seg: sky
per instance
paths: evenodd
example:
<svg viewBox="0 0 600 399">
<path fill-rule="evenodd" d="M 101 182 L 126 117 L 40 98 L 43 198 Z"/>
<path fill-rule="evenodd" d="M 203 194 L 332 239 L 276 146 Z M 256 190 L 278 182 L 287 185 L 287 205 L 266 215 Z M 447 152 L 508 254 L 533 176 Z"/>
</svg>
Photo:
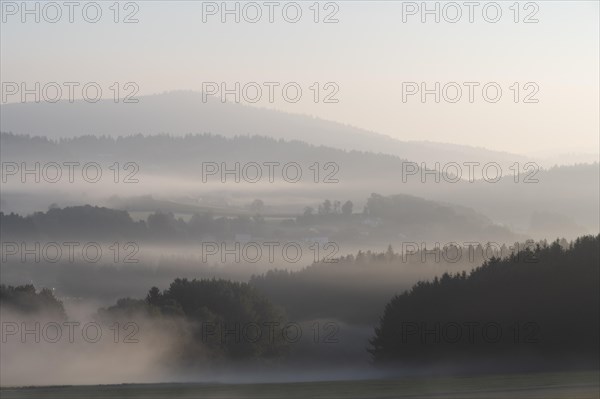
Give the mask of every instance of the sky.
<svg viewBox="0 0 600 399">
<path fill-rule="evenodd" d="M 37 2 L 27 2 L 27 8 L 39 7 L 39 23 L 33 14 L 22 15 L 21 2 L 2 1 L 0 81 L 4 92 L 9 82 L 33 87 L 34 83 L 97 82 L 105 98 L 114 95 L 110 88 L 116 81 L 123 96 L 126 82 L 135 82 L 136 97 L 174 90 L 204 90 L 211 82 L 231 88 L 255 82 L 264 90 L 255 105 L 324 118 L 386 134 L 402 140 L 423 140 L 482 146 L 492 149 L 527 154 L 574 152 L 598 153 L 599 144 L 599 1 L 477 2 L 472 12 L 473 22 L 469 22 L 469 9 L 464 2 L 427 2 L 428 9 L 439 8 L 439 23 L 433 14 L 422 14 L 422 2 L 372 1 L 273 2 L 273 22 L 269 22 L 269 2 L 238 2 L 240 22 L 230 13 L 222 23 L 223 2 L 178 1 L 92 2 L 77 2 L 72 24 L 63 1 L 55 2 L 63 15 L 57 19 L 56 9 Z M 293 102 L 294 92 L 286 98 L 280 88 L 291 83 L 303 91 L 297 102 Z M 439 103 L 433 93 L 421 98 L 422 88 L 434 91 L 439 82 Z M 273 101 L 269 102 L 267 82 L 275 82 Z M 253 84 L 240 101 L 256 97 Z M 3 98 L 3 103 L 21 101 L 19 94 Z M 263 14 L 256 24 L 251 22 L 258 9 Z M 97 8 L 103 10 L 96 23 L 92 23 Z M 225 6 L 234 10 L 237 2 L 229 2 Z M 473 102 L 469 101 L 469 87 L 473 90 Z M 81 98 L 81 90 L 74 90 L 75 97 Z M 136 23 L 123 23 L 127 16 Z M 224 98 L 235 102 L 233 94 Z M 115 23 L 115 9 L 120 11 Z"/>
</svg>

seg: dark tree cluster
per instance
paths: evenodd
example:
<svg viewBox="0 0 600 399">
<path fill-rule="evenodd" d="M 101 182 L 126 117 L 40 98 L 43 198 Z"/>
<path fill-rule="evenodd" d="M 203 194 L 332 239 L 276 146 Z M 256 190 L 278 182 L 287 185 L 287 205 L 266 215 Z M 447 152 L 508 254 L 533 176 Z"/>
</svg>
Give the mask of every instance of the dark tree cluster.
<svg viewBox="0 0 600 399">
<path fill-rule="evenodd" d="M 316 222 L 322 222 L 324 217 L 328 219 L 338 217 L 348 218 L 352 216 L 353 212 L 353 207 L 354 205 L 352 201 L 348 200 L 343 203 L 338 200 L 332 201 L 327 199 L 318 205 L 316 212 L 314 207 L 308 206 L 304 208 L 303 213 L 296 218 L 296 221 L 301 224 L 308 224 Z"/>
<path fill-rule="evenodd" d="M 216 359 L 264 359 L 277 358 L 286 354 L 287 347 L 280 334 L 281 329 L 285 323 L 285 316 L 283 311 L 275 306 L 249 284 L 220 279 L 191 280 L 178 278 L 173 281 L 168 289 L 161 292 L 156 286 L 150 289 L 145 299 L 136 299 L 126 298 L 118 300 L 116 305 L 99 311 L 100 317 L 105 320 L 130 319 L 141 316 L 162 321 L 164 327 L 176 329 L 184 321 L 186 326 L 181 334 L 185 349 L 182 355 L 183 360 L 192 363 L 206 354 Z"/>
<path fill-rule="evenodd" d="M 452 275 L 446 274 L 432 281 L 420 282 L 404 293 L 393 298 L 386 306 L 369 348 L 377 364 L 429 365 L 436 364 L 457 365 L 464 361 L 483 360 L 525 368 L 534 364 L 552 367 L 562 367 L 598 364 L 599 336 L 599 236 L 583 236 L 565 248 L 557 241 L 547 246 L 539 246 L 534 251 L 537 262 L 529 263 L 519 262 L 518 254 L 502 259 L 493 258 L 467 275 L 463 273 Z"/>
<path fill-rule="evenodd" d="M 127 211 L 95 206 L 85 205 L 60 208 L 52 208 L 45 212 L 36 212 L 27 216 L 21 216 L 13 213 L 7 214 L 0 212 L 0 231 L 4 240 L 13 239 L 83 239 L 112 241 L 128 239 L 132 240 L 149 239 L 172 241 L 183 241 L 206 237 L 221 239 L 231 239 L 238 233 L 256 233 L 261 231 L 264 221 L 261 216 L 214 217 L 211 213 L 193 214 L 188 222 L 176 217 L 172 212 L 157 211 L 149 215 L 146 221 L 134 221 Z"/>
<path fill-rule="evenodd" d="M 38 292 L 33 285 L 29 285 L 12 286 L 0 285 L 0 306 L 6 310 L 10 310 L 18 312 L 25 315 L 32 315 L 43 314 L 47 316 L 62 319 L 66 319 L 65 311 L 62 302 L 56 298 L 50 289 L 44 288 Z"/>
<path fill-rule="evenodd" d="M 0 231 L 4 239 L 13 238 L 41 239 L 48 238 L 56 239 L 63 238 L 83 238 L 92 236 L 96 239 L 103 239 L 112 240 L 139 235 L 145 230 L 145 224 L 141 222 L 136 222 L 132 220 L 128 212 L 101 207 L 86 205 L 61 208 L 51 208 L 46 212 L 36 212 L 27 216 L 21 216 L 13 213 L 9 214 L 0 213 Z"/>
</svg>

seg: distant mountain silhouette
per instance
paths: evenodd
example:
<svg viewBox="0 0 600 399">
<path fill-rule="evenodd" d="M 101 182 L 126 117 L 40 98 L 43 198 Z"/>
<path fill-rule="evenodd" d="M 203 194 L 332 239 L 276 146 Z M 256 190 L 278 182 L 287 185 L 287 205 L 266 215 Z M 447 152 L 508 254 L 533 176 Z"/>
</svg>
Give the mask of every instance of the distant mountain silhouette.
<svg viewBox="0 0 600 399">
<path fill-rule="evenodd" d="M 111 100 L 103 100 L 96 103 L 88 103 L 84 101 L 48 103 L 3 104 L 0 113 L 2 120 L 2 131 L 18 134 L 40 135 L 52 138 L 81 136 L 89 134 L 115 136 L 168 133 L 177 136 L 191 133 L 195 134 L 210 133 L 231 137 L 235 135 L 261 135 L 289 140 L 299 140 L 315 145 L 322 145 L 343 149 L 386 153 L 419 162 L 435 163 L 472 161 L 481 162 L 494 161 L 507 166 L 517 161 L 522 162 L 529 159 L 523 156 L 476 147 L 444 143 L 417 141 L 403 141 L 367 130 L 313 117 L 234 103 L 223 103 L 217 98 L 210 97 L 204 102 L 202 93 L 189 91 L 175 91 L 166 93 L 139 97 L 139 103 L 130 104 L 116 103 Z"/>
</svg>

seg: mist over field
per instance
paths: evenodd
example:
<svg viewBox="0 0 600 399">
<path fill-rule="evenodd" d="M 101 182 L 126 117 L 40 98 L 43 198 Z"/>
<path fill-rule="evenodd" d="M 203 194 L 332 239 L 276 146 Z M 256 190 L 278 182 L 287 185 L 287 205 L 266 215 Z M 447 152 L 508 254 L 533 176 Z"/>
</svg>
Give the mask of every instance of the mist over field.
<svg viewBox="0 0 600 399">
<path fill-rule="evenodd" d="M 596 398 L 600 393 L 600 264 L 599 7 L 597 2 L 365 2 L 361 1 L 263 2 L 19 2 L 0 0 L 0 33 L 0 396 L 9 398 L 122 397 L 148 398 L 181 397 L 491 398 Z"/>
</svg>

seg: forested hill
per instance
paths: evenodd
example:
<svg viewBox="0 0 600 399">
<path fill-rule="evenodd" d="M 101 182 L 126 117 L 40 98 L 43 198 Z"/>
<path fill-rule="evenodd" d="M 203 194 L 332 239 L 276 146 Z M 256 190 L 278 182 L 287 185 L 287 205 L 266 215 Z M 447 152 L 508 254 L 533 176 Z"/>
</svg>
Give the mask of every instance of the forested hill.
<svg viewBox="0 0 600 399">
<path fill-rule="evenodd" d="M 216 215 L 208 211 L 192 213 L 187 221 L 167 210 L 158 209 L 147 216 L 146 220 L 134 221 L 127 211 L 87 205 L 61 208 L 52 207 L 45 212 L 38 212 L 25 216 L 13 213 L 5 214 L 0 211 L 0 229 L 4 239 L 46 239 L 51 238 L 103 240 L 114 238 L 136 240 L 159 240 L 164 242 L 184 244 L 202 238 L 215 238 L 232 241 L 237 234 L 248 234 L 254 237 L 300 239 L 326 233 L 330 240 L 338 242 L 362 242 L 380 239 L 392 243 L 404 238 L 419 239 L 426 237 L 430 233 L 429 237 L 450 240 L 480 238 L 484 240 L 498 240 L 503 242 L 516 238 L 512 232 L 471 209 L 451 206 L 406 195 L 386 197 L 373 193 L 367 200 L 362 212 L 352 212 L 352 204 L 343 211 L 331 208 L 331 201 L 325 200 L 323 204 L 329 204 L 329 209 L 319 204 L 319 211 L 309 207 L 298 210 L 296 215 L 283 220 L 267 220 L 259 214 L 246 213 L 230 216 Z"/>
<path fill-rule="evenodd" d="M 526 368 L 534 364 L 556 367 L 598 366 L 600 301 L 598 288 L 600 264 L 600 236 L 585 236 L 577 239 L 566 249 L 557 243 L 537 249 L 535 255 L 537 262 L 523 262 L 519 260 L 529 254 L 523 253 L 501 260 L 495 258 L 468 274 L 444 275 L 431 281 L 418 283 L 409 291 L 395 297 L 386 305 L 380 324 L 371 343 L 371 351 L 377 364 L 391 363 L 453 366 L 464 360 L 491 359 L 496 363 Z"/>
</svg>

